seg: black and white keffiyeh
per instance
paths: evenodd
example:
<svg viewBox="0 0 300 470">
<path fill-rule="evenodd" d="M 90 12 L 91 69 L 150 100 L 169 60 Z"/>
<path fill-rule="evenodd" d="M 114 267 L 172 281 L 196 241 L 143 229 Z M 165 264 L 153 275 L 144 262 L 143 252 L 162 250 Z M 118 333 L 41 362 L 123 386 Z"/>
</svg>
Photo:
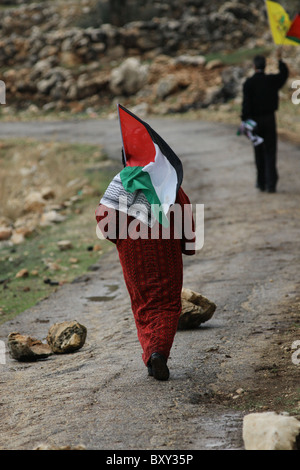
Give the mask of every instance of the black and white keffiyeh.
<svg viewBox="0 0 300 470">
<path fill-rule="evenodd" d="M 138 190 L 131 193 L 125 190 L 122 183 L 119 172 L 113 179 L 109 185 L 99 203 L 122 212 L 137 219 L 152 228 L 156 220 L 152 213 L 150 204 L 142 191 Z"/>
</svg>

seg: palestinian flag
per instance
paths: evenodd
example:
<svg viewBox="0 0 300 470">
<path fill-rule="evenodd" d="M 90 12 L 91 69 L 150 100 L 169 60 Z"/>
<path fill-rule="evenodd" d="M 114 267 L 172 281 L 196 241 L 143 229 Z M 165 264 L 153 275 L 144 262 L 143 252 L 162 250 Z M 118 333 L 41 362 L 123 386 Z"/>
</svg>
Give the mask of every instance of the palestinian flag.
<svg viewBox="0 0 300 470">
<path fill-rule="evenodd" d="M 141 189 L 151 206 L 152 211 L 155 217 L 162 225 L 167 226 L 168 222 L 166 216 L 170 207 L 174 203 L 183 178 L 183 171 L 182 164 L 179 158 L 169 146 L 150 126 L 121 105 L 118 105 L 118 112 L 122 138 L 125 167 L 120 174 L 121 179 L 124 189 L 131 193 Z"/>
</svg>

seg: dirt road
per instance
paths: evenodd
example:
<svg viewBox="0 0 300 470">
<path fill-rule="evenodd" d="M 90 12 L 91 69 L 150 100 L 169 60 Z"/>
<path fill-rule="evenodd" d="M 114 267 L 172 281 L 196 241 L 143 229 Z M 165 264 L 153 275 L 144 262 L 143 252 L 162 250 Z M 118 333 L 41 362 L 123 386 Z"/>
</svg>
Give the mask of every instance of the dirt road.
<svg viewBox="0 0 300 470">
<path fill-rule="evenodd" d="M 244 414 L 252 410 L 288 410 L 299 414 L 299 365 L 292 362 L 292 342 L 300 339 L 299 243 L 300 223 L 299 149 L 287 143 L 279 142 L 279 166 L 280 180 L 277 194 L 260 193 L 254 188 L 255 179 L 252 149 L 245 137 L 237 137 L 235 127 L 192 121 L 149 119 L 149 123 L 161 134 L 181 157 L 184 167 L 184 187 L 193 204 L 205 204 L 205 240 L 203 249 L 194 256 L 184 258 L 184 286 L 202 293 L 218 305 L 213 318 L 197 330 L 177 332 L 169 363 L 171 377 L 168 382 L 159 382 L 148 376 L 142 361 L 128 296 L 115 249 L 100 259 L 94 270 L 70 285 L 65 285 L 47 299 L 0 327 L 0 340 L 6 341 L 8 333 L 15 331 L 44 339 L 53 322 L 76 319 L 87 327 L 88 335 L 84 348 L 72 355 L 56 355 L 37 363 L 17 363 L 6 354 L 6 364 L 0 364 L 0 449 L 32 449 L 41 442 L 52 445 L 84 445 L 87 449 L 168 450 L 200 450 L 243 449 L 242 422 Z M 91 142 L 103 144 L 111 158 L 120 158 L 120 140 L 118 122 L 113 120 L 69 123 L 1 123 L 0 138 L 23 135 L 49 139 Z"/>
</svg>

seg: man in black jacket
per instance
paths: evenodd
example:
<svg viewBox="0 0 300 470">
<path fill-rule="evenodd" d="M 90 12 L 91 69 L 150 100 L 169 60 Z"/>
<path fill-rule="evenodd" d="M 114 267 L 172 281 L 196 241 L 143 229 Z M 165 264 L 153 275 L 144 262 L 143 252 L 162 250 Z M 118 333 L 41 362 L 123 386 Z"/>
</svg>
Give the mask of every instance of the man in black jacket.
<svg viewBox="0 0 300 470">
<path fill-rule="evenodd" d="M 255 132 L 264 139 L 263 143 L 255 147 L 255 160 L 257 171 L 257 186 L 261 191 L 276 192 L 276 187 L 278 179 L 277 164 L 277 139 L 276 120 L 275 113 L 279 105 L 279 100 L 278 93 L 285 83 L 289 73 L 288 68 L 282 60 L 281 49 L 279 49 L 277 55 L 279 63 L 279 73 L 275 74 L 265 74 L 265 70 L 266 62 L 264 56 L 256 56 L 254 59 L 255 72 L 253 76 L 247 79 L 243 88 L 242 121 L 250 119 L 254 120 L 257 124 L 257 128 Z"/>
</svg>

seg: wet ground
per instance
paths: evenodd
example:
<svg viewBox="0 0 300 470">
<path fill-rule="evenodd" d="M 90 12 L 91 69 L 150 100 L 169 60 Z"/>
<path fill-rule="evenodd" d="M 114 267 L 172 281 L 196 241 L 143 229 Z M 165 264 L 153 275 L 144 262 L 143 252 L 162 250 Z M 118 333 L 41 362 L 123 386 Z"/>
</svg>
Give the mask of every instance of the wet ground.
<svg viewBox="0 0 300 470">
<path fill-rule="evenodd" d="M 164 137 L 181 158 L 184 166 L 184 187 L 193 204 L 205 204 L 205 239 L 203 249 L 193 257 L 184 257 L 184 286 L 200 292 L 218 305 L 212 319 L 197 330 L 177 332 L 169 363 L 170 377 L 169 382 L 159 382 L 148 376 L 141 358 L 141 351 L 116 251 L 112 249 L 84 276 L 69 285 L 65 285 L 47 299 L 0 327 L 0 339 L 5 341 L 9 332 L 16 331 L 43 339 L 54 322 L 77 319 L 88 328 L 86 345 L 75 354 L 51 356 L 47 361 L 25 364 L 14 361 L 6 354 L 6 364 L 1 364 L 0 395 L 0 449 L 32 449 L 41 442 L 52 445 L 84 445 L 87 449 L 166 450 L 243 450 L 242 421 L 244 414 L 252 410 L 286 409 L 288 399 L 294 415 L 299 408 L 299 365 L 292 363 L 291 343 L 300 338 L 299 327 L 300 298 L 299 283 L 299 236 L 300 222 L 299 149 L 289 143 L 279 142 L 279 186 L 276 195 L 256 191 L 252 148 L 246 137 L 236 137 L 236 129 L 231 126 L 201 122 L 164 119 L 148 119 L 149 123 Z M 118 121 L 94 121 L 69 123 L 1 123 L 1 138 L 24 135 L 56 140 L 79 141 L 102 144 L 111 158 L 120 158 L 120 138 Z"/>
</svg>

